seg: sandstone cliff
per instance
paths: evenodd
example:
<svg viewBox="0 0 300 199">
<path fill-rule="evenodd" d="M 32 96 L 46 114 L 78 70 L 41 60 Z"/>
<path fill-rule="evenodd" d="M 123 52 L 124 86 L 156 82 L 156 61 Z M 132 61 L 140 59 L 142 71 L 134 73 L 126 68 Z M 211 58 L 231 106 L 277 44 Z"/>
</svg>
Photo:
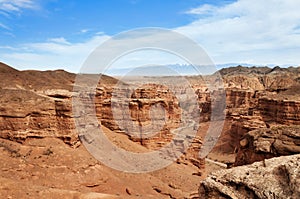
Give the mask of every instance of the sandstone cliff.
<svg viewBox="0 0 300 199">
<path fill-rule="evenodd" d="M 226 89 L 226 98 L 227 106 L 226 110 L 227 116 L 227 127 L 225 127 L 219 140 L 212 154 L 217 154 L 214 156 L 218 156 L 221 154 L 235 154 L 239 146 L 239 141 L 250 131 L 262 128 L 268 128 L 279 125 L 298 125 L 300 116 L 299 105 L 300 99 L 299 72 L 299 68 L 292 68 L 294 67 L 284 68 L 274 67 L 273 69 L 266 67 L 252 67 L 250 68 L 238 66 L 219 70 L 223 77 L 224 84 Z M 233 163 L 233 160 L 227 162 Z"/>
<path fill-rule="evenodd" d="M 250 131 L 243 137 L 239 144 L 238 152 L 236 158 L 235 165 L 241 165 L 248 164 L 268 158 L 279 156 L 287 155 L 296 154 L 300 153 L 300 126 L 291 125 L 289 126 L 274 126 L 270 128 L 262 128 Z"/>
<path fill-rule="evenodd" d="M 4 64 L 0 63 L 0 99 L 1 103 L 0 108 L 0 128 L 1 130 L 0 137 L 20 142 L 24 142 L 28 138 L 36 138 L 53 137 L 61 139 L 66 143 L 72 146 L 80 144 L 74 123 L 72 109 L 73 84 L 75 80 L 76 75 L 62 70 L 48 71 L 18 71 Z M 102 76 L 102 81 L 109 85 L 114 84 L 117 80 L 107 76 Z"/>
</svg>

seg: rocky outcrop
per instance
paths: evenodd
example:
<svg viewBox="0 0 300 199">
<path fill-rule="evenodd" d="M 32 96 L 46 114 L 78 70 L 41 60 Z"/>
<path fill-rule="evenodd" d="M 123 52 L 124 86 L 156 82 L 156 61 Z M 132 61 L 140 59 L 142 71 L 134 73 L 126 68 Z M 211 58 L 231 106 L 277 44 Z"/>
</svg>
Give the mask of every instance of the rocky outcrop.
<svg viewBox="0 0 300 199">
<path fill-rule="evenodd" d="M 275 67 L 272 69 L 265 67 L 260 68 L 254 67 L 248 68 L 239 66 L 219 70 L 223 77 L 224 85 L 226 89 L 226 115 L 228 123 L 219 140 L 220 141 L 215 148 L 215 153 L 226 153 L 235 154 L 239 146 L 239 141 L 250 131 L 262 128 L 269 128 L 278 124 L 287 125 L 299 125 L 300 111 L 299 105 L 300 99 L 300 92 L 299 80 L 300 72 L 299 68 L 283 68 Z"/>
<path fill-rule="evenodd" d="M 117 132 L 127 134 L 131 140 L 140 143 L 148 148 L 155 149 L 162 147 L 172 139 L 171 129 L 177 128 L 180 121 L 181 113 L 178 101 L 169 89 L 163 86 L 153 84 L 149 84 L 135 90 L 131 90 L 128 85 L 128 89 L 113 89 L 109 88 L 98 90 L 96 101 L 96 112 L 102 124 L 112 130 Z M 155 136 L 144 136 L 148 133 Z"/>
<path fill-rule="evenodd" d="M 286 68 L 281 68 L 277 66 L 273 68 L 263 67 L 246 67 L 239 66 L 235 67 L 225 68 L 219 71 L 222 76 L 224 77 L 225 87 L 230 88 L 244 89 L 251 90 L 261 90 L 276 91 L 280 91 L 285 90 L 297 84 L 299 76 L 300 71 L 299 67 L 297 68 L 292 67 Z"/>
<path fill-rule="evenodd" d="M 78 140 L 74 125 L 69 95 L 63 96 L 60 92 L 59 98 L 42 95 L 27 90 L 7 89 L 2 89 L 0 93 L 0 108 L 1 112 L 0 119 L 0 126 L 1 132 L 0 137 L 3 138 L 22 142 L 29 138 L 57 137 L 63 140 L 68 144 L 75 145 Z"/>
<path fill-rule="evenodd" d="M 186 151 L 182 157 L 176 161 L 179 164 L 186 164 L 190 163 L 199 168 L 203 169 L 205 164 L 204 160 L 198 158 L 202 142 L 201 141 L 201 136 L 197 135 L 195 137 L 191 142 L 189 148 L 187 148 L 187 144 L 184 137 L 174 139 L 174 131 L 179 127 L 182 117 L 182 112 L 181 108 L 189 108 L 189 103 L 183 104 L 182 102 L 180 105 L 178 100 L 172 91 L 165 86 L 156 84 L 146 84 L 136 89 L 130 89 L 130 84 L 126 88 L 128 89 L 114 89 L 106 87 L 98 89 L 96 95 L 96 109 L 97 115 L 102 125 L 117 133 L 125 134 L 132 141 L 140 144 L 148 149 L 156 150 L 168 145 L 173 138 L 176 147 L 183 147 Z M 208 115 L 211 109 L 206 109 L 204 104 L 208 101 L 203 102 L 200 109 Z M 182 88 L 177 87 L 177 93 L 180 93 Z M 196 114 L 197 109 L 188 111 Z M 182 97 L 185 97 L 185 93 L 183 89 Z M 148 132 L 150 136 L 147 136 Z"/>
<path fill-rule="evenodd" d="M 263 162 L 257 162 L 251 165 L 237 167 L 230 169 L 217 171 L 211 174 L 202 182 L 199 189 L 199 198 L 221 199 L 223 198 L 242 199 L 253 199 L 259 198 L 263 199 L 267 198 L 270 199 L 277 198 L 275 199 L 299 198 L 300 194 L 300 155 L 278 157 L 266 160 Z"/>
<path fill-rule="evenodd" d="M 264 159 L 278 156 L 296 154 L 300 153 L 300 126 L 295 126 L 274 126 L 270 128 L 262 128 L 248 132 L 241 140 L 239 144 L 238 152 L 236 158 L 235 165 L 243 165 L 252 163 L 256 161 L 260 161 Z"/>
<path fill-rule="evenodd" d="M 290 100 L 287 99 L 285 100 L 280 99 L 260 98 L 258 104 L 260 113 L 263 118 L 263 120 L 267 123 L 292 124 L 300 124 L 300 101 Z"/>
<path fill-rule="evenodd" d="M 78 136 L 75 127 L 72 109 L 72 104 L 73 88 L 76 75 L 62 70 L 48 71 L 18 71 L 0 62 L 0 138 L 12 140 L 23 143 L 28 138 L 44 138 L 49 137 L 58 138 L 62 140 L 67 144 L 71 146 L 78 146 L 79 142 Z M 102 75 L 99 84 L 104 83 L 108 85 L 116 84 L 117 80 L 111 77 Z M 86 75 L 86 78 L 93 78 L 93 75 Z"/>
<path fill-rule="evenodd" d="M 260 116 L 244 116 L 240 115 L 242 116 L 236 117 L 229 123 L 230 127 L 224 134 L 221 139 L 223 139 L 223 143 L 222 147 L 224 152 L 227 148 L 226 152 L 229 153 L 236 153 L 237 150 L 239 145 L 240 140 L 241 140 L 246 133 L 252 130 L 253 130 L 266 127 L 265 123 Z"/>
</svg>

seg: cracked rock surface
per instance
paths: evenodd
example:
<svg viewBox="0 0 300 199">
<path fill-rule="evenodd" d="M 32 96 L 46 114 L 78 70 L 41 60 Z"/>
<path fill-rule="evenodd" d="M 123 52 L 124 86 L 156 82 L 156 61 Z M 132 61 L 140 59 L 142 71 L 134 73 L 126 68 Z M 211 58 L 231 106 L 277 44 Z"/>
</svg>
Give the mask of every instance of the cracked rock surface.
<svg viewBox="0 0 300 199">
<path fill-rule="evenodd" d="M 199 195 L 204 198 L 219 199 L 227 198 L 238 199 L 266 198 L 270 199 L 272 198 L 285 199 L 289 198 L 292 199 L 300 197 L 300 154 L 295 155 L 278 157 L 254 163 L 250 165 L 235 167 L 230 169 L 217 171 L 209 175 L 201 184 L 199 190 Z"/>
</svg>

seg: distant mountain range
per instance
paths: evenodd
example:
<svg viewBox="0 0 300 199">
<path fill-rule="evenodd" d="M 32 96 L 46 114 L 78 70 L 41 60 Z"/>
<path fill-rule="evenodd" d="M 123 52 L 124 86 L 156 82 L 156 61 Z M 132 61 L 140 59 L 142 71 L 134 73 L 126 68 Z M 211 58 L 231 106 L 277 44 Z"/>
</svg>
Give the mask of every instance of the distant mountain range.
<svg viewBox="0 0 300 199">
<path fill-rule="evenodd" d="M 212 74 L 218 70 L 224 69 L 225 68 L 241 66 L 248 67 L 267 67 L 272 68 L 276 66 L 275 64 L 269 64 L 268 66 L 248 64 L 246 63 L 238 64 L 240 63 L 228 63 L 208 66 L 210 65 L 200 66 L 195 67 L 192 65 L 183 64 L 161 65 L 153 65 L 134 68 L 111 68 L 104 72 L 105 74 L 113 76 L 125 76 L 123 75 L 130 76 L 164 76 L 197 75 L 201 75 Z M 289 67 L 288 65 L 286 66 L 280 66 L 283 67 Z"/>
</svg>

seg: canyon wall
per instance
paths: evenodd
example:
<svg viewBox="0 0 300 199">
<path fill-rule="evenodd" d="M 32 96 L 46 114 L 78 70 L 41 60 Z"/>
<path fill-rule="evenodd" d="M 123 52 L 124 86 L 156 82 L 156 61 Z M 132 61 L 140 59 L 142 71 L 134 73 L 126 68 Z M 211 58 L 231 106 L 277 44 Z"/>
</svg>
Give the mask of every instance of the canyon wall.
<svg viewBox="0 0 300 199">
<path fill-rule="evenodd" d="M 0 109 L 1 137 L 22 142 L 28 137 L 58 137 L 68 144 L 74 146 L 79 144 L 73 118 L 72 109 L 73 86 L 76 75 L 59 70 L 42 72 L 38 71 L 18 71 L 8 66 L 2 64 L 0 73 L 1 101 Z M 221 152 L 234 153 L 239 146 L 239 142 L 247 132 L 261 128 L 268 128 L 278 124 L 299 124 L 300 112 L 299 81 L 300 73 L 298 68 L 281 69 L 277 67 L 273 68 L 257 68 L 233 67 L 219 71 L 223 78 L 226 94 L 226 126 L 219 143 L 215 148 Z M 126 126 L 134 124 L 137 135 L 142 127 L 143 132 L 157 129 L 154 136 L 148 138 L 128 135 L 132 141 L 137 142 L 150 149 L 157 149 L 163 146 L 173 138 L 171 131 L 179 127 L 182 112 L 181 108 L 189 104 L 180 104 L 174 93 L 178 93 L 184 97 L 187 91 L 178 85 L 177 91 L 171 91 L 166 86 L 151 84 L 147 84 L 132 91 L 126 85 L 121 89 L 115 89 L 118 80 L 103 75 L 95 92 L 95 104 L 97 118 L 102 125 L 117 133 L 126 133 Z M 198 97 L 199 109 L 195 109 L 193 114 L 200 114 L 200 125 L 210 121 L 211 108 L 211 97 L 204 82 L 196 77 L 186 77 L 192 83 L 192 87 Z M 195 140 L 199 140 L 194 148 L 200 149 L 201 141 L 205 135 L 204 129 L 200 128 Z M 115 101 L 118 95 L 128 97 L 128 103 Z M 91 74 L 85 78 L 91 78 Z M 124 112 L 124 106 L 128 111 Z"/>
<path fill-rule="evenodd" d="M 253 183 L 259 186 L 264 185 L 262 181 L 256 181 L 259 175 L 269 176 L 276 188 L 265 189 L 271 193 L 283 190 L 290 190 L 286 194 L 292 197 L 299 193 L 296 189 L 299 171 L 298 156 L 288 156 L 300 152 L 299 131 L 300 119 L 300 68 L 259 68 L 233 67 L 220 70 L 224 83 L 226 95 L 226 119 L 222 134 L 213 152 L 227 155 L 234 154 L 235 158 L 234 166 L 249 164 L 262 160 L 266 161 L 247 167 L 221 171 L 208 177 L 202 184 L 199 193 L 206 196 L 219 197 L 227 196 L 239 198 L 260 196 L 266 193 L 259 189 L 254 189 Z M 173 90 L 163 85 L 147 84 L 130 91 L 130 85 L 135 85 L 134 81 L 128 83 L 120 83 L 126 87 L 116 89 L 115 85 L 121 82 L 117 79 L 103 75 L 97 86 L 95 93 L 88 96 L 94 100 L 96 111 L 96 116 L 99 122 L 106 130 L 105 132 L 112 142 L 126 146 L 134 144 L 142 147 L 142 151 L 156 150 L 168 144 L 174 137 L 174 130 L 180 128 L 180 123 L 190 121 L 181 121 L 185 110 L 189 110 L 191 119 L 200 114 L 199 123 L 192 126 L 198 131 L 189 148 L 177 161 L 172 171 L 177 171 L 179 167 L 190 172 L 190 176 L 184 178 L 187 183 L 192 177 L 195 183 L 195 176 L 204 178 L 205 161 L 198 156 L 205 135 L 210 124 L 212 108 L 212 97 L 208 91 L 207 86 L 196 77 L 186 77 L 191 83 L 191 87 L 194 89 L 199 106 L 193 109 L 187 96 L 187 90 L 180 86 Z M 19 71 L 0 63 L 0 138 L 23 143 L 44 138 L 57 138 L 73 148 L 80 148 L 81 144 L 75 126 L 72 108 L 72 97 L 79 95 L 73 89 L 76 75 L 59 70 L 55 71 Z M 167 184 L 165 190 L 171 190 L 182 196 L 180 192 L 174 185 Z M 278 179 L 284 180 L 295 185 L 288 189 L 283 185 L 279 183 Z M 185 138 L 177 138 L 174 143 L 185 147 Z M 152 131 L 153 136 L 146 137 L 138 133 Z M 118 95 L 127 97 L 128 101 L 118 102 Z M 46 156 L 51 156 L 51 150 L 40 152 Z M 161 189 L 150 187 L 159 194 L 164 193 Z M 246 181 L 247 173 L 253 175 L 250 181 Z M 287 156 L 277 159 L 264 160 L 283 155 Z M 96 77 L 96 75 L 85 75 L 87 79 Z M 160 180 L 168 180 L 158 174 Z M 185 99 L 185 103 L 180 103 L 180 98 Z M 283 166 L 279 166 L 278 162 L 284 162 Z M 181 185 L 188 190 L 189 185 Z M 298 173 L 292 173 L 294 167 Z M 9 149 L 14 154 L 20 153 Z M 129 131 L 137 136 L 129 135 Z M 281 172 L 288 174 L 283 176 Z M 123 111 L 128 108 L 127 112 Z"/>
</svg>

